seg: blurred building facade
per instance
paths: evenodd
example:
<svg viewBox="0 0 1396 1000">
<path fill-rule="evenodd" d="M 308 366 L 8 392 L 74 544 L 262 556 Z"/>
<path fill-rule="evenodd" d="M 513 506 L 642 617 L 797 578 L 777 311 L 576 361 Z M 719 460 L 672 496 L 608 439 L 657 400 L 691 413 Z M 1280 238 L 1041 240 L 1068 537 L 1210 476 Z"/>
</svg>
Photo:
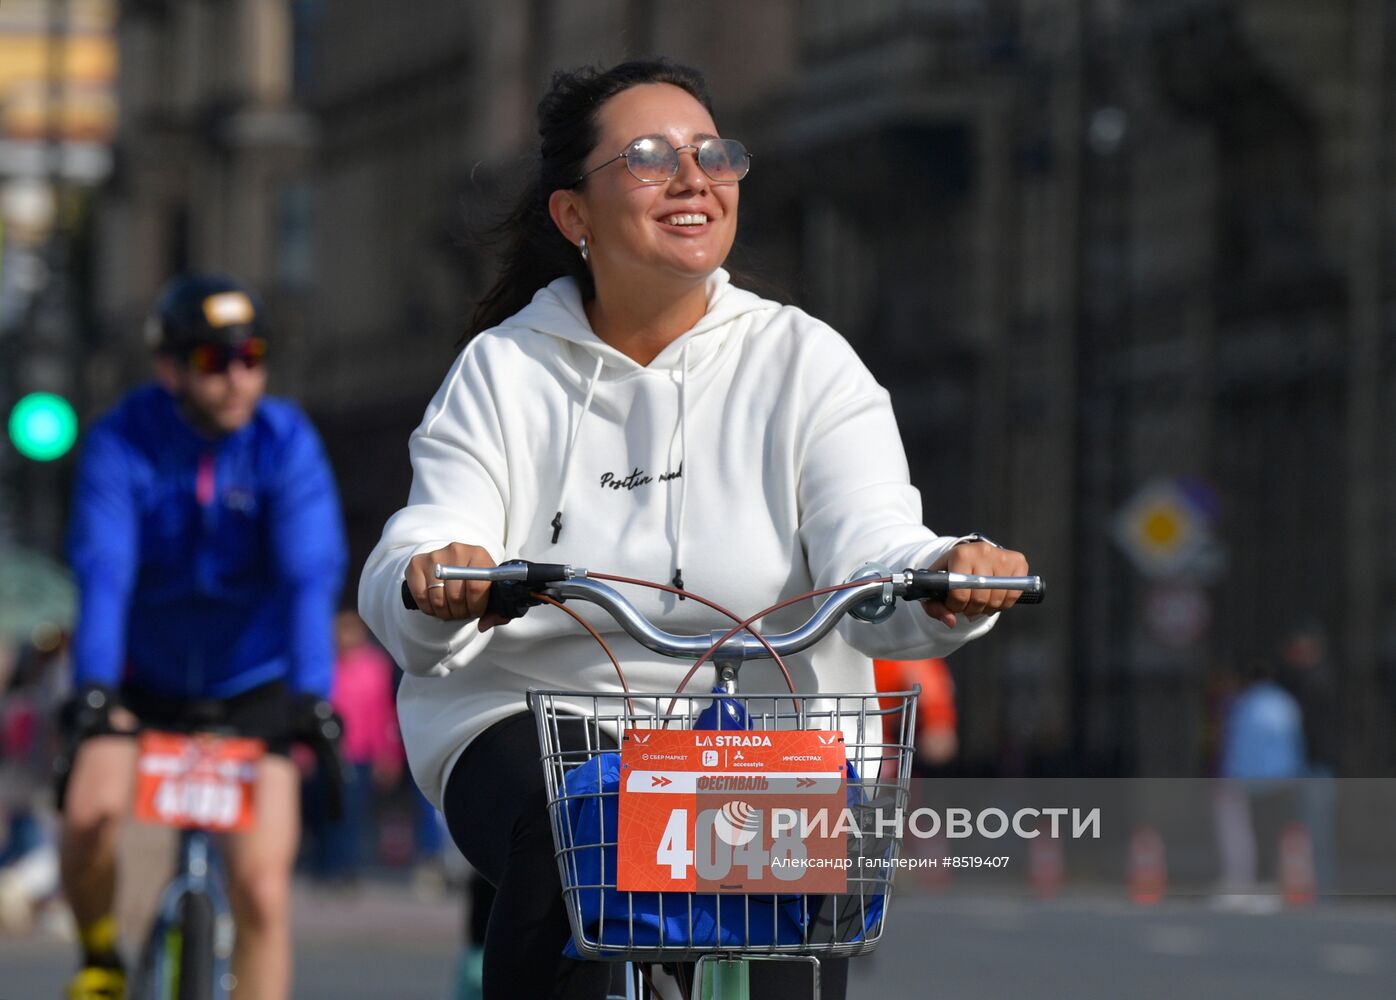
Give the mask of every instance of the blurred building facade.
<svg viewBox="0 0 1396 1000">
<path fill-rule="evenodd" d="M 82 381 L 76 377 L 87 318 L 86 265 L 90 257 L 84 244 L 94 188 L 110 173 L 116 104 L 117 54 L 114 0 L 14 0 L 0 7 L 0 418 L 8 418 L 20 400 L 40 392 L 75 401 Z M 16 544 L 42 549 L 52 547 L 61 533 L 62 498 L 67 489 L 65 465 L 25 455 L 13 430 L 0 438 L 0 548 Z"/>
<path fill-rule="evenodd" d="M 763 0 L 698 9 L 668 0 L 460 2 L 150 1 L 123 5 L 123 122 L 100 287 L 109 340 L 131 345 L 131 328 L 166 272 L 179 266 L 228 267 L 265 286 L 287 334 L 276 343 L 277 387 L 304 400 L 323 431 L 340 475 L 357 562 L 407 492 L 406 438 L 444 373 L 491 265 L 477 237 L 527 174 L 535 105 L 552 69 L 659 52 L 707 72 L 724 132 L 742 137 L 758 156 L 743 194 L 742 262 L 847 335 L 893 395 L 928 523 L 942 530 L 980 530 L 1026 550 L 1054 585 L 1050 603 L 1005 620 L 998 638 L 955 657 L 968 768 L 1191 775 L 1207 768 L 1208 686 L 1226 665 L 1274 653 L 1288 624 L 1305 617 L 1326 626 L 1340 671 L 1346 768 L 1364 774 L 1389 765 L 1396 632 L 1384 611 L 1396 596 L 1391 380 L 1396 359 L 1396 132 L 1393 0 L 862 0 Z M 1113 539 L 1119 515 L 1154 482 L 1182 484 L 1204 544 L 1166 573 L 1144 574 Z M 103 366 L 109 396 L 136 362 Z"/>
<path fill-rule="evenodd" d="M 276 0 L 177 3 L 166 0 L 142 0 L 122 5 L 119 32 L 123 63 L 119 94 L 121 109 L 116 168 L 103 202 L 99 293 L 110 352 L 120 363 L 104 358 L 89 376 L 109 393 L 117 393 L 143 365 L 142 323 L 156 291 L 170 274 L 191 267 L 226 269 L 268 290 L 282 325 L 298 326 L 301 310 L 287 298 L 304 288 L 285 260 L 297 250 L 284 230 L 299 185 L 304 184 L 315 125 L 294 101 L 294 31 L 287 5 Z"/>
</svg>

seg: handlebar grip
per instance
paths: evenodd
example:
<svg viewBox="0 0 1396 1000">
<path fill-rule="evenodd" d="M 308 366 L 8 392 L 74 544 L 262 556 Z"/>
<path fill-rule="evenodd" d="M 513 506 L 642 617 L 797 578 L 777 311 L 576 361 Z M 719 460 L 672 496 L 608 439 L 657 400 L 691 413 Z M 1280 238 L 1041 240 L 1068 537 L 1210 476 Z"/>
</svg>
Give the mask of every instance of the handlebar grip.
<svg viewBox="0 0 1396 1000">
<path fill-rule="evenodd" d="M 971 588 L 960 575 L 941 571 L 919 569 L 910 571 L 911 578 L 905 593 L 905 600 L 929 600 L 944 601 L 950 590 Z M 1041 604 L 1045 597 L 1045 582 L 1038 576 L 1019 578 L 979 578 L 988 581 L 1001 579 L 1000 586 L 974 589 L 1010 589 L 1019 591 L 1018 604 Z M 1015 585 L 1009 587 L 1002 584 L 1010 582 Z M 952 576 L 961 578 L 952 582 Z"/>
<path fill-rule="evenodd" d="M 537 606 L 540 602 L 532 597 L 531 592 L 533 588 L 527 583 L 519 581 L 498 581 L 491 584 L 487 604 L 487 612 L 509 619 L 521 617 L 529 607 Z M 401 598 L 405 609 L 412 611 L 420 611 L 405 579 L 401 584 Z M 555 570 L 559 572 L 565 571 L 565 567 L 559 565 L 555 567 L 550 564 L 542 564 L 542 568 L 546 573 Z M 566 578 L 563 576 L 548 577 L 549 580 Z"/>
<path fill-rule="evenodd" d="M 578 575 L 585 575 L 585 570 L 577 571 L 567 564 L 542 563 L 520 560 L 511 560 L 494 567 L 445 567 L 438 564 L 435 570 L 441 579 L 464 579 L 476 581 L 488 581 L 492 583 L 489 611 L 517 617 L 518 613 L 509 613 L 509 609 L 517 606 L 519 598 L 517 594 L 496 598 L 500 584 L 520 583 L 530 585 L 539 585 L 566 581 Z M 401 589 L 403 605 L 407 610 L 416 610 L 416 603 L 404 579 Z"/>
</svg>

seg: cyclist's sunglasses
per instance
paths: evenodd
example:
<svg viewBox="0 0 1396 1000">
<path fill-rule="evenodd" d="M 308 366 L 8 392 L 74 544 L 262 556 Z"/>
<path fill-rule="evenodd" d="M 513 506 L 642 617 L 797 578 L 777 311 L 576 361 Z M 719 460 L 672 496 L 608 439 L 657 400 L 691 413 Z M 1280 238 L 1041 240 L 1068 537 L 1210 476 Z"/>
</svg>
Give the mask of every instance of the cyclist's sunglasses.
<svg viewBox="0 0 1396 1000">
<path fill-rule="evenodd" d="M 681 151 L 693 150 L 700 168 L 713 182 L 722 184 L 735 183 L 743 179 L 749 171 L 751 155 L 742 143 L 733 139 L 707 138 L 696 144 L 689 144 L 676 148 L 661 136 L 654 135 L 640 137 L 632 141 L 624 151 L 581 175 L 573 186 L 578 185 L 590 175 L 620 159 L 624 159 L 628 170 L 637 180 L 647 184 L 668 183 L 678 172 Z"/>
<path fill-rule="evenodd" d="M 189 353 L 186 359 L 187 367 L 200 374 L 220 374 L 225 372 L 235 359 L 248 368 L 256 368 L 265 362 L 268 348 L 266 339 L 262 337 L 249 337 L 232 346 L 214 343 L 197 345 Z"/>
</svg>

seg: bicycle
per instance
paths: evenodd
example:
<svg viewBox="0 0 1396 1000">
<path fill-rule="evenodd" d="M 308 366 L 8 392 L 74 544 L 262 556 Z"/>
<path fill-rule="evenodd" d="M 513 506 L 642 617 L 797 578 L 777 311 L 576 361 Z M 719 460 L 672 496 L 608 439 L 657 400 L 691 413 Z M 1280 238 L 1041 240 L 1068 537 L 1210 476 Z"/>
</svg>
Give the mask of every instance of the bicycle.
<svg viewBox="0 0 1396 1000">
<path fill-rule="evenodd" d="M 907 803 L 917 691 L 798 694 L 786 671 L 789 694 L 739 695 L 739 669 L 745 660 L 794 654 L 823 639 L 846 613 L 873 624 L 890 617 L 897 600 L 942 600 L 955 588 L 1021 591 L 1020 603 L 1039 603 L 1046 592 L 1041 577 L 992 577 L 867 566 L 847 583 L 800 595 L 743 620 L 718 607 L 737 624 L 706 636 L 673 635 L 658 628 L 605 580 L 645 583 L 560 565 L 514 561 L 491 568 L 435 566 L 436 579 L 491 582 L 489 610 L 512 619 L 541 604 L 557 605 L 598 639 L 616 667 L 622 690 L 615 693 L 529 689 L 527 698 L 537 724 L 554 844 L 575 951 L 580 957 L 628 963 L 624 997 L 654 995 L 649 966 L 694 962 L 691 997 L 703 1000 L 749 1000 L 751 962 L 784 959 L 811 965 L 814 998 L 819 998 L 819 957 L 849 957 L 874 950 L 886 925 L 901 836 L 848 837 L 850 854 L 840 891 L 750 891 L 743 879 L 724 883 L 738 865 L 774 868 L 787 858 L 753 832 L 754 807 L 697 811 L 692 826 L 672 808 L 659 841 L 656 865 L 668 849 L 671 876 L 683 869 L 686 888 L 706 864 L 708 888 L 683 892 L 621 888 L 624 859 L 620 814 L 626 792 L 648 779 L 665 795 L 681 776 L 716 771 L 716 750 L 697 755 L 703 734 L 731 732 L 723 748 L 742 738 L 771 746 L 806 739 L 814 753 L 786 755 L 830 768 L 832 752 L 844 763 L 823 774 L 825 804 L 844 802 L 855 817 L 891 806 L 899 814 Z M 674 692 L 631 692 L 617 658 L 599 634 L 563 603 L 572 598 L 601 606 L 633 639 L 654 653 L 697 661 Z M 679 768 L 672 759 L 642 771 L 625 757 L 662 733 L 693 735 L 693 751 Z M 751 625 L 777 609 L 824 594 L 830 595 L 805 623 L 784 634 L 764 637 Z M 787 768 L 774 772 L 741 769 L 737 774 L 811 795 L 821 779 Z M 711 692 L 684 695 L 684 688 L 709 658 L 717 676 Z M 584 739 L 582 747 L 564 747 L 560 725 L 581 719 Z M 807 844 L 787 837 L 790 859 Z M 719 784 L 755 789 L 756 781 L 724 781 Z M 883 718 L 892 719 L 893 740 L 883 734 Z M 417 608 L 404 583 L 404 606 Z M 637 830 L 633 808 L 626 830 Z M 695 851 L 686 850 L 691 830 Z"/>
<path fill-rule="evenodd" d="M 132 1000 L 226 1000 L 235 985 L 229 966 L 236 933 L 226 893 L 215 835 L 250 829 L 256 819 L 253 790 L 258 764 L 267 750 L 263 741 L 231 734 L 222 723 L 222 710 L 216 701 L 192 703 L 183 726 L 141 727 L 135 733 L 138 742 L 133 814 L 137 820 L 179 829 L 175 872 L 161 894 L 150 929 L 146 934 L 127 996 Z M 336 819 L 342 810 L 341 767 L 337 747 L 343 726 L 324 701 L 317 706 L 312 732 L 297 732 L 293 738 L 311 748 L 322 771 L 329 776 L 327 810 Z M 59 800 L 66 792 L 66 763 L 76 755 L 76 745 L 70 746 L 60 764 Z"/>
</svg>

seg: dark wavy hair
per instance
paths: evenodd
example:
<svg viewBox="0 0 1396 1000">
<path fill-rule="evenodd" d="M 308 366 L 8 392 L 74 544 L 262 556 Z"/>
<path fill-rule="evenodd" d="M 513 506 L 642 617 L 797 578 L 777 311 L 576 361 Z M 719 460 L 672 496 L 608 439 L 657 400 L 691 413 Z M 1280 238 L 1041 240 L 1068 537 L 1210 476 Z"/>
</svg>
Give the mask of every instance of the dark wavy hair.
<svg viewBox="0 0 1396 1000">
<path fill-rule="evenodd" d="M 477 304 L 464 339 L 497 325 L 527 305 L 537 290 L 559 277 L 570 275 L 578 282 L 585 300 L 595 296 L 594 283 L 576 248 L 561 234 L 549 215 L 548 202 L 552 192 L 574 186 L 599 138 L 598 112 L 611 97 L 639 84 L 668 83 L 689 93 L 712 114 L 712 104 L 701 72 L 660 59 L 624 62 L 609 69 L 589 68 L 554 73 L 549 90 L 538 104 L 539 151 L 529 182 L 516 206 L 491 233 L 505 245 L 502 268 L 493 286 Z"/>
</svg>

